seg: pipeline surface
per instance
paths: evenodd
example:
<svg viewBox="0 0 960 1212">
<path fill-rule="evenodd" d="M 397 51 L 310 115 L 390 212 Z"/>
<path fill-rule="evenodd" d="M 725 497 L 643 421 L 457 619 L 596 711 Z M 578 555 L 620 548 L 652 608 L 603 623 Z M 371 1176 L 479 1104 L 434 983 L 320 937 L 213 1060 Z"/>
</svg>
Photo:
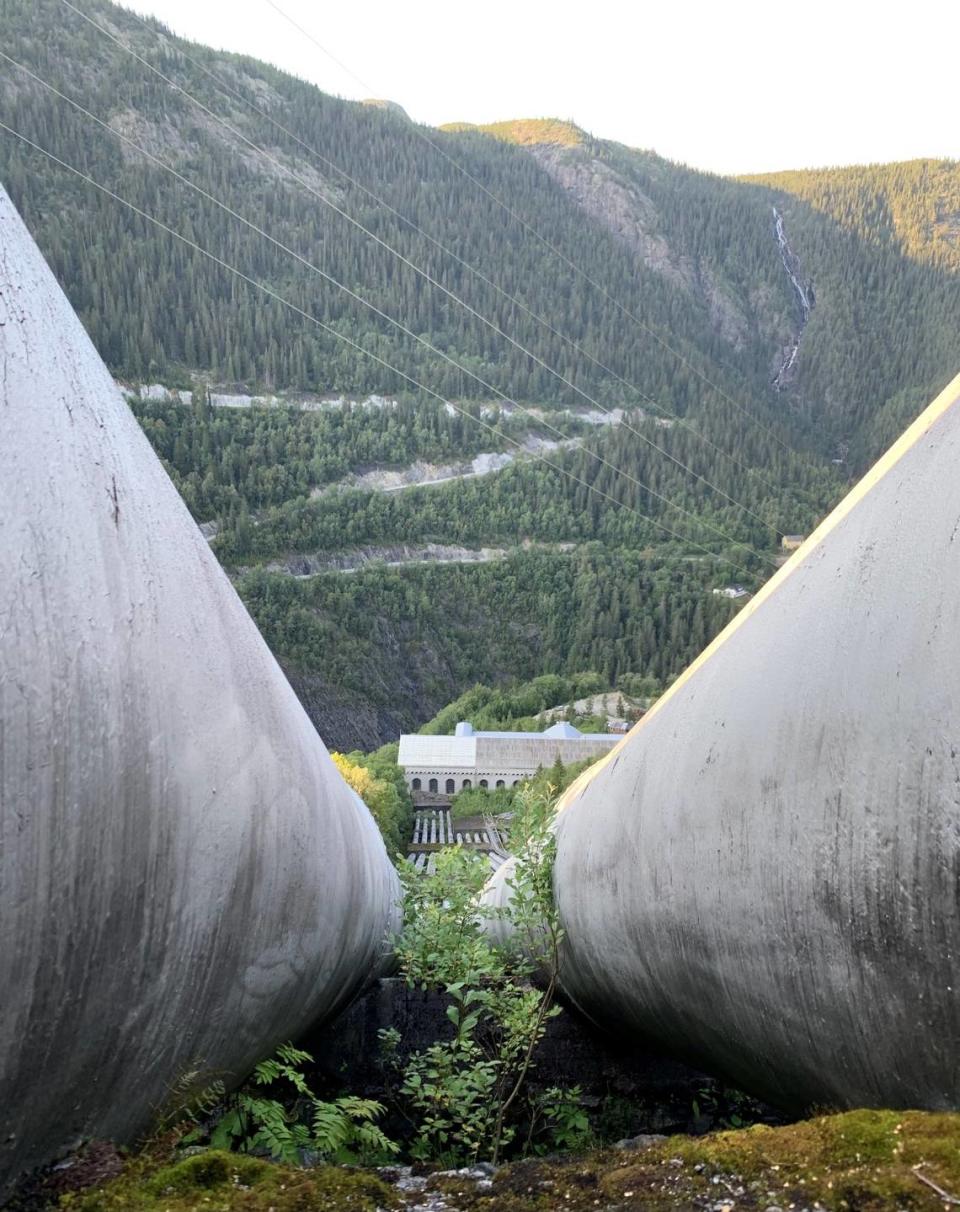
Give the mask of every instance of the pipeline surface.
<svg viewBox="0 0 960 1212">
<path fill-rule="evenodd" d="M 958 377 L 619 745 L 566 791 L 559 804 L 554 892 L 566 938 L 560 976 L 564 991 L 586 1013 L 624 1038 L 653 1039 L 689 1061 L 791 1111 L 817 1106 L 960 1108 L 960 382 Z M 488 887 L 487 899 L 503 903 L 512 869 L 505 863 Z"/>
<path fill-rule="evenodd" d="M 339 774 L 285 678 L 193 521 L 5 193 L 0 189 L 0 951 L 0 1185 L 93 1135 L 131 1142 L 147 1127 L 183 1074 L 193 1068 L 235 1082 L 279 1043 L 342 1007 L 383 965 L 386 937 L 395 926 L 399 887 L 374 820 Z"/>
</svg>

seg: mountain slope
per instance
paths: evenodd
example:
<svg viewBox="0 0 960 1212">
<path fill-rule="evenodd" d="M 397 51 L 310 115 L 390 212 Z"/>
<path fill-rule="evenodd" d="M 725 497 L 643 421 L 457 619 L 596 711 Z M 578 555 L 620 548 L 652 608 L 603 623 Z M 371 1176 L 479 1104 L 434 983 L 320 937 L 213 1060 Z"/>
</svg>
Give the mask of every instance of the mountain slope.
<svg viewBox="0 0 960 1212">
<path fill-rule="evenodd" d="M 892 248 L 921 263 L 960 273 L 960 161 L 922 159 L 900 163 L 784 172 L 743 177 L 743 181 L 758 184 L 798 197 L 868 243 Z"/>
<path fill-rule="evenodd" d="M 699 371 L 773 427 L 785 423 L 794 439 L 811 428 L 821 450 L 837 439 L 856 442 L 870 416 L 905 389 L 928 392 L 952 371 L 952 341 L 960 314 L 960 285 L 937 268 L 875 246 L 798 197 L 790 198 L 787 228 L 801 267 L 816 286 L 817 303 L 788 394 L 771 392 L 771 380 L 798 327 L 796 298 L 781 261 L 770 214 L 781 184 L 726 181 L 588 136 L 566 123 L 523 122 L 427 136 L 388 109 L 340 101 L 264 64 L 191 45 L 103 0 L 87 5 L 89 16 L 201 100 L 207 114 L 55 0 L 9 0 L 6 23 L 8 54 L 387 312 L 513 399 L 573 403 L 583 398 L 385 252 L 320 201 L 327 198 L 436 277 L 574 384 L 607 403 L 639 398 L 617 376 L 676 412 L 718 415 L 726 429 L 738 422 Z M 0 171 L 112 368 L 128 376 L 174 377 L 199 369 L 224 382 L 351 392 L 400 391 L 410 384 L 246 287 L 5 135 L 0 142 Z M 292 299 L 296 304 L 447 396 L 490 399 L 491 389 L 401 334 L 151 164 L 6 63 L 2 69 L 3 111 L 9 123 Z M 598 367 L 342 177 L 340 167 L 598 359 Z M 601 287 L 597 290 L 458 171 L 449 155 Z M 922 328 L 906 320 L 922 299 L 931 318 Z M 852 308 L 845 281 L 862 297 L 869 286 L 870 307 Z M 302 143 L 246 105 L 253 100 Z M 869 342 L 859 360 L 853 339 Z M 267 160 L 243 140 L 267 148 Z"/>
<path fill-rule="evenodd" d="M 740 583 L 753 590 L 775 565 L 782 533 L 808 531 L 860 470 L 956 370 L 960 277 L 952 263 L 954 165 L 728 180 L 690 170 L 547 118 L 427 131 L 388 105 L 344 102 L 265 64 L 190 44 L 104 0 L 86 0 L 85 10 L 116 42 L 54 0 L 6 0 L 4 50 L 35 75 L 0 62 L 1 119 L 293 304 L 296 313 L 0 131 L 0 174 L 108 363 L 125 380 L 194 388 L 193 400 L 137 400 L 135 413 L 238 586 L 325 737 L 341 747 L 371 746 L 419 723 L 474 682 L 595 668 L 611 683 L 625 672 L 667 680 L 718 630 L 733 608 L 709 591 Z M 493 562 L 290 576 L 310 569 L 359 567 L 372 553 L 433 548 L 507 553 Z M 389 493 L 374 486 L 386 468 L 400 484 L 419 461 L 453 465 L 492 455 L 502 471 Z M 218 409 L 208 385 L 310 396 L 310 407 Z M 124 45 L 201 100 L 203 110 L 124 51 Z M 107 131 L 43 86 L 42 78 L 99 116 Z M 303 262 L 338 280 L 385 313 L 376 316 Z M 151 155 L 207 192 L 203 198 L 165 172 Z M 216 205 L 232 208 L 278 244 Z M 883 206 L 865 202 L 882 184 Z"/>
<path fill-rule="evenodd" d="M 615 304 L 583 283 L 420 137 L 414 127 L 383 110 L 341 102 L 261 64 L 190 47 L 100 0 L 88 11 L 274 158 L 269 162 L 53 0 L 11 0 L 8 53 L 283 241 L 447 352 L 467 358 L 468 366 L 513 398 L 572 401 L 580 398 L 317 200 L 326 196 L 418 264 L 425 264 L 474 307 L 581 386 L 619 400 L 624 389 L 497 293 L 235 98 L 224 94 L 184 53 L 269 109 L 284 125 L 479 269 L 643 390 L 655 395 L 677 381 L 675 406 L 697 403 L 703 386 L 687 370 L 650 359 L 650 338 L 623 339 L 624 321 Z M 342 391 L 398 391 L 407 385 L 375 364 L 234 283 L 199 257 L 4 138 L 0 170 L 108 360 L 120 374 L 168 375 L 182 368 L 208 370 L 221 380 Z M 5 113 L 15 126 L 169 223 L 293 298 L 299 306 L 354 337 L 370 337 L 370 347 L 445 394 L 487 399 L 491 391 L 404 337 L 204 201 L 14 69 L 5 66 Z M 630 306 L 703 366 L 720 345 L 703 310 L 679 305 L 669 284 L 623 258 L 613 237 L 598 225 L 585 228 L 579 206 L 522 150 L 481 138 L 443 136 L 444 143 L 477 179 L 544 231 L 619 302 Z"/>
<path fill-rule="evenodd" d="M 625 674 L 640 671 L 661 683 L 678 674 L 734 613 L 734 603 L 709 593 L 716 569 L 707 563 L 674 564 L 631 551 L 589 544 L 574 552 L 522 551 L 499 563 L 371 569 L 348 575 L 332 573 L 301 579 L 256 571 L 241 578 L 237 586 L 273 650 L 282 654 L 295 688 L 329 746 L 369 749 L 419 726 L 469 686 L 528 679 L 547 671 L 571 675 L 591 668 L 610 686 Z"/>
</svg>

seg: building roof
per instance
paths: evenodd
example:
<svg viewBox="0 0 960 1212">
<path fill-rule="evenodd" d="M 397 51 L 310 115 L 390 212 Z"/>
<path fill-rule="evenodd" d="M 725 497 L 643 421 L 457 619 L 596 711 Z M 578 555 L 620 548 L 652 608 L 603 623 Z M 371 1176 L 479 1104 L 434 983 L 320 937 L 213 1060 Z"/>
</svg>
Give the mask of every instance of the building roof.
<svg viewBox="0 0 960 1212">
<path fill-rule="evenodd" d="M 398 765 L 429 766 L 473 767 L 476 763 L 476 735 L 441 736 L 433 735 L 405 734 L 400 737 L 398 757 Z"/>
<path fill-rule="evenodd" d="M 543 737 L 555 738 L 574 739 L 583 738 L 583 734 L 568 722 L 560 721 L 550 727 L 542 733 Z"/>
<path fill-rule="evenodd" d="M 398 765 L 420 767 L 436 765 L 455 767 L 473 767 L 477 762 L 477 741 L 496 740 L 528 743 L 573 742 L 580 741 L 593 747 L 597 742 L 616 741 L 616 737 L 608 733 L 583 733 L 565 721 L 556 723 L 542 732 L 506 731 L 475 731 L 468 721 L 457 723 L 454 735 L 437 735 L 405 734 L 400 737 Z"/>
<path fill-rule="evenodd" d="M 464 720 L 456 725 L 454 737 L 467 737 L 529 740 L 546 739 L 594 739 L 605 734 L 584 734 L 567 722 L 563 721 L 554 724 L 543 732 L 529 731 L 475 731 L 471 723 Z"/>
</svg>

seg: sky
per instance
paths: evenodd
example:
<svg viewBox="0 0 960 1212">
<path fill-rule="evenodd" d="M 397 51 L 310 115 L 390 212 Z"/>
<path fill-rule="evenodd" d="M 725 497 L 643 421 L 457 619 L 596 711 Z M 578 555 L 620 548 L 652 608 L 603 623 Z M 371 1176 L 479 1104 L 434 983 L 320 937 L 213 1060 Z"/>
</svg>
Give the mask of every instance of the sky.
<svg viewBox="0 0 960 1212">
<path fill-rule="evenodd" d="M 912 0 L 908 5 L 856 0 L 738 0 L 613 3 L 608 0 L 486 0 L 480 5 L 437 0 L 377 0 L 325 2 L 321 0 L 127 0 L 127 7 L 157 16 L 179 34 L 216 47 L 253 54 L 313 82 L 326 91 L 355 100 L 371 96 L 397 101 L 415 120 L 435 125 L 452 121 L 490 122 L 517 117 L 569 118 L 592 133 L 715 172 L 736 174 L 802 167 L 900 160 L 924 156 L 960 158 L 955 56 L 960 40 L 960 5 L 953 0 Z M 281 11 L 306 31 L 295 30 Z"/>
</svg>

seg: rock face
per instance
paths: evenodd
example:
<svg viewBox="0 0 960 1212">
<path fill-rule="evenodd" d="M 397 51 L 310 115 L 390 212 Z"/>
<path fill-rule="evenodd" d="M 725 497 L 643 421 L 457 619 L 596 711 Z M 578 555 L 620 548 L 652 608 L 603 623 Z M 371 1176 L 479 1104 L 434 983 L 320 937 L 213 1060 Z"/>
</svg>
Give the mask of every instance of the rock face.
<svg viewBox="0 0 960 1212">
<path fill-rule="evenodd" d="M 960 383 L 957 379 L 622 742 L 564 794 L 557 823 L 556 895 L 567 942 L 563 987 L 593 1017 L 637 1038 L 654 1038 L 780 1106 L 960 1108 L 960 496 Z M 499 870 L 490 895 L 502 894 L 510 867 Z"/>
<path fill-rule="evenodd" d="M 678 253 L 670 244 L 663 231 L 663 224 L 653 201 L 636 184 L 625 179 L 609 165 L 580 151 L 557 145 L 540 144 L 529 149 L 540 165 L 577 203 L 584 212 L 614 234 L 642 264 L 702 303 L 714 330 L 726 341 L 737 349 L 745 347 L 750 335 L 749 319 L 706 259 Z"/>
<path fill-rule="evenodd" d="M 185 1070 L 196 1065 L 237 1080 L 272 1047 L 343 1005 L 380 967 L 397 900 L 396 878 L 372 817 L 339 776 L 301 706 L 157 460 L 7 197 L 0 189 L 0 1002 L 0 1184 L 88 1135 L 130 1140 L 143 1130 Z"/>
<path fill-rule="evenodd" d="M 407 121 L 410 121 L 409 116 L 404 108 L 398 103 L 385 99 L 370 98 L 362 101 L 363 105 L 383 110 Z"/>
</svg>

